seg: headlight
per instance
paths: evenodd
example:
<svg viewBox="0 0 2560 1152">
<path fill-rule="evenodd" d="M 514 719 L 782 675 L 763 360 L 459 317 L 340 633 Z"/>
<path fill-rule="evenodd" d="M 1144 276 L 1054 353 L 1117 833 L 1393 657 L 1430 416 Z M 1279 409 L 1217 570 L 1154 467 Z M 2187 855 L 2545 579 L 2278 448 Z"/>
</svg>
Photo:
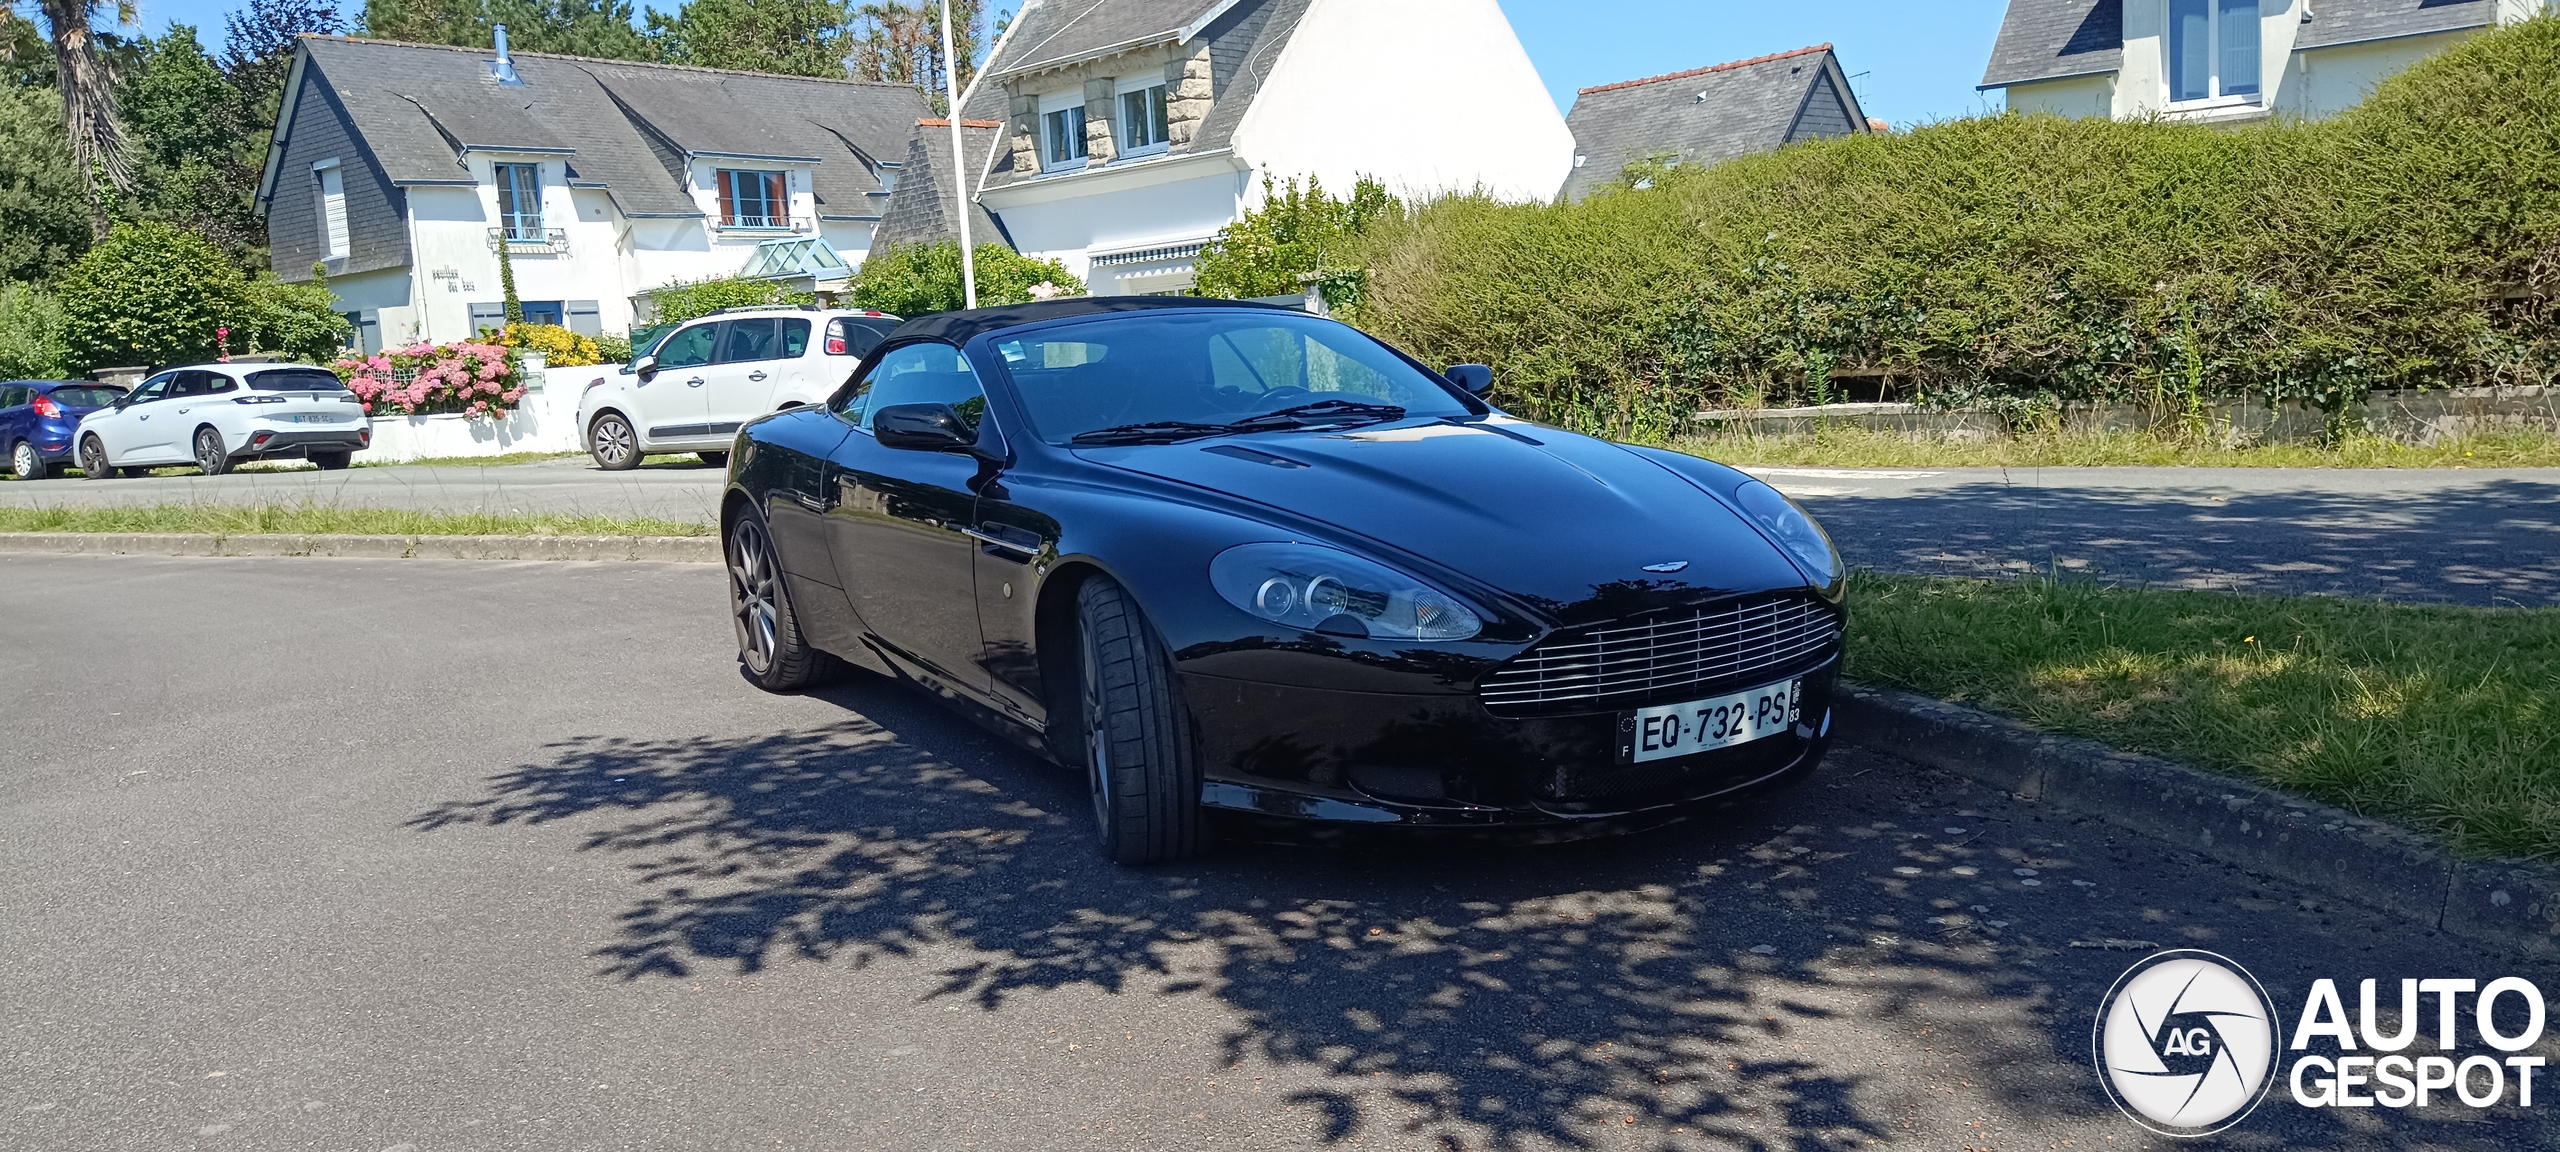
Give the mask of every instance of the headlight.
<svg viewBox="0 0 2560 1152">
<path fill-rule="evenodd" d="M 1256 543 L 1234 547 L 1214 558 L 1209 571 L 1214 588 L 1230 603 L 1259 618 L 1301 629 L 1340 635 L 1412 640 L 1462 640 L 1475 636 L 1483 627 L 1477 615 L 1451 597 L 1381 565 L 1335 549 L 1308 544 Z"/>
<path fill-rule="evenodd" d="M 1810 515 L 1792 500 L 1763 482 L 1750 481 L 1735 491 L 1736 501 L 1748 515 L 1774 536 L 1782 546 L 1819 585 L 1828 587 L 1839 579 L 1846 565 L 1827 536 Z"/>
</svg>

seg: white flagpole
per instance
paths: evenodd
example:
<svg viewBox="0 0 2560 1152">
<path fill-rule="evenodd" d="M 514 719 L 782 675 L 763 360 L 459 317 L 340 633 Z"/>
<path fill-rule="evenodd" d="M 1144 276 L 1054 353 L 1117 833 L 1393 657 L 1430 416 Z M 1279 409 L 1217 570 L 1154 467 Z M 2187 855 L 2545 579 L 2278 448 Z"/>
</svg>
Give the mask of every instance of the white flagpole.
<svg viewBox="0 0 2560 1152">
<path fill-rule="evenodd" d="M 950 0 L 942 0 L 941 36 L 946 68 L 946 87 L 949 105 L 948 117 L 952 140 L 952 174 L 962 261 L 965 307 L 972 309 L 978 306 L 970 219 L 961 103 L 962 94 L 957 84 L 951 7 Z"/>
</svg>

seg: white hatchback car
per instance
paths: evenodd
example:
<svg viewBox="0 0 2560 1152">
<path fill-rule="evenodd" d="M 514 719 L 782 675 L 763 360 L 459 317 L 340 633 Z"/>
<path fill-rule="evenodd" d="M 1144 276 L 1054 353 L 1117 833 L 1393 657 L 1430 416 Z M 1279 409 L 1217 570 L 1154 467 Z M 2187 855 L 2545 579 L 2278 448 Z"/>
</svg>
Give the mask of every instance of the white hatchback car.
<svg viewBox="0 0 2560 1152">
<path fill-rule="evenodd" d="M 647 454 L 693 452 L 709 463 L 722 464 L 740 426 L 770 412 L 822 402 L 839 388 L 867 353 L 902 322 L 900 317 L 876 311 L 767 307 L 724 310 L 689 322 L 671 332 L 618 373 L 591 380 L 581 397 L 579 419 L 591 457 L 604 470 L 634 469 Z"/>
<path fill-rule="evenodd" d="M 89 479 L 135 474 L 154 466 L 196 464 L 206 475 L 220 475 L 239 463 L 276 458 L 307 458 L 324 470 L 347 468 L 353 453 L 370 446 L 371 423 L 357 397 L 328 369 L 305 365 L 253 363 L 214 363 L 173 368 L 151 376 L 114 405 L 83 416 L 75 440 L 76 461 Z"/>
</svg>

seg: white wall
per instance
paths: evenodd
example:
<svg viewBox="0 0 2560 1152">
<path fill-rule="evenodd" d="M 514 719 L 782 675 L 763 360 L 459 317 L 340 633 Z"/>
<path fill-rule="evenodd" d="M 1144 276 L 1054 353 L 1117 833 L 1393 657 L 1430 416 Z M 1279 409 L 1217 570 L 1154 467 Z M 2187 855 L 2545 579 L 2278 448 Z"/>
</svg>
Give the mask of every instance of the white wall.
<svg viewBox="0 0 2560 1152">
<path fill-rule="evenodd" d="M 1202 240 L 1237 220 L 1243 209 L 1251 176 L 1220 160 L 1192 161 L 1182 170 L 1204 173 L 1162 182 L 1140 181 L 1136 170 L 1119 179 L 1097 174 L 1066 178 L 1071 182 L 1046 189 L 1036 182 L 1017 183 L 988 198 L 992 208 L 1000 201 L 1004 224 L 1021 251 L 1036 259 L 1059 259 L 1078 279 L 1095 280 L 1089 253 Z M 1091 285 L 1095 295 L 1116 294 L 1109 283 Z M 1096 190 L 1080 195 L 1076 181 Z"/>
<path fill-rule="evenodd" d="M 2024 113 L 2048 113 L 2068 117 L 2111 117 L 2114 113 L 2116 80 L 2112 74 L 2010 85 L 2004 90 L 2009 109 Z"/>
<path fill-rule="evenodd" d="M 2375 86 L 2423 58 L 2471 36 L 2472 32 L 2457 32 L 2304 51 L 2296 56 L 2289 81 L 2280 91 L 2277 109 L 2308 117 L 2331 115 L 2360 103 Z"/>
<path fill-rule="evenodd" d="M 1236 153 L 1254 167 L 1281 176 L 1314 174 L 1330 189 L 1347 194 L 1358 175 L 1375 175 L 1398 194 L 1412 197 L 1482 187 L 1504 200 L 1552 200 L 1571 170 L 1573 136 L 1496 0 L 1314 0 L 1235 135 Z"/>
</svg>

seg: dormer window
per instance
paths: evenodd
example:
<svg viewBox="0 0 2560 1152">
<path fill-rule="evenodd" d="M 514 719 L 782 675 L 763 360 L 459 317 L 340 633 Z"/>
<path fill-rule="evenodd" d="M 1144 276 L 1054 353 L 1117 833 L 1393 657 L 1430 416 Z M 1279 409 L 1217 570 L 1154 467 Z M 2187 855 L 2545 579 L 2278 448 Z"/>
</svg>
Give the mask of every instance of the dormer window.
<svg viewBox="0 0 2560 1152">
<path fill-rule="evenodd" d="M 1089 155 L 1085 129 L 1084 106 L 1080 105 L 1049 111 L 1043 115 L 1043 167 L 1057 167 L 1085 161 Z"/>
<path fill-rule="evenodd" d="M 497 188 L 500 220 L 507 239 L 540 241 L 545 238 L 538 166 L 531 164 L 494 164 L 493 175 Z"/>
<path fill-rule="evenodd" d="M 2172 103 L 2240 101 L 2260 94 L 2261 48 L 2259 0 L 2169 0 L 2169 23 L 2167 39 L 2169 98 Z"/>
<path fill-rule="evenodd" d="M 1121 154 L 1126 155 L 1164 149 L 1169 144 L 1166 86 L 1161 82 L 1142 86 L 1123 86 L 1119 94 L 1119 140 Z"/>
<path fill-rule="evenodd" d="M 778 171 L 722 169 L 715 172 L 722 226 L 738 228 L 786 228 L 790 226 L 785 173 Z"/>
</svg>

